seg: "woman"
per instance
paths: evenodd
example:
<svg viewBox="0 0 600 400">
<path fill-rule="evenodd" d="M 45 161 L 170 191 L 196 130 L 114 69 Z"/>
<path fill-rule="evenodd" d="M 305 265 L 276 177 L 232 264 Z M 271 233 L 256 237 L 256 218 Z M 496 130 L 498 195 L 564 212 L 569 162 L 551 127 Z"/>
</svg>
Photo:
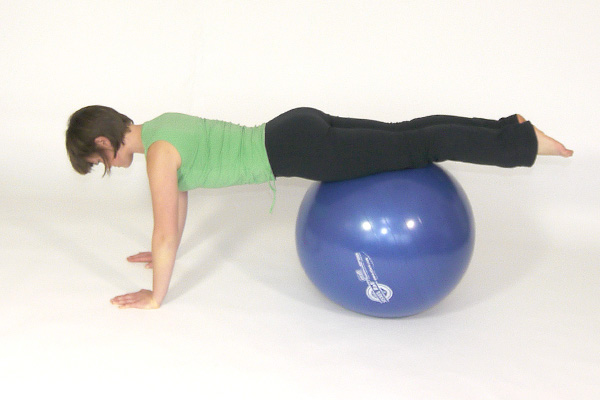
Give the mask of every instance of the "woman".
<svg viewBox="0 0 600 400">
<path fill-rule="evenodd" d="M 130 167 L 135 153 L 145 154 L 152 201 L 154 224 L 151 253 L 143 253 L 127 258 L 132 262 L 146 262 L 148 268 L 153 268 L 153 291 L 142 290 L 113 298 L 111 302 L 121 308 L 158 308 L 166 296 L 185 222 L 187 209 L 187 191 L 197 187 L 221 187 L 240 184 L 272 182 L 278 177 L 298 177 L 322 181 L 345 180 L 391 170 L 422 167 L 429 163 L 450 160 L 506 167 L 533 166 L 537 155 L 554 155 L 569 157 L 574 153 L 540 131 L 518 114 L 498 120 L 444 116 L 431 116 L 400 123 L 387 123 L 369 120 L 335 117 L 311 108 L 298 108 L 287 112 L 262 125 L 250 127 L 169 112 L 141 125 L 135 125 L 130 118 L 108 107 L 88 106 L 71 115 L 66 135 L 67 151 L 74 169 L 84 175 L 102 161 L 107 174 L 112 167 Z"/>
</svg>

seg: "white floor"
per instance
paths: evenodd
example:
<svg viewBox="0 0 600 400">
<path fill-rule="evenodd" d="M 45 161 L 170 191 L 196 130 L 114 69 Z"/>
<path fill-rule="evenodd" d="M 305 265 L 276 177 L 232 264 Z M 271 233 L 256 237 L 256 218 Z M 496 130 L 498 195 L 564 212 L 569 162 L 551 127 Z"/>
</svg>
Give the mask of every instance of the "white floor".
<svg viewBox="0 0 600 400">
<path fill-rule="evenodd" d="M 309 182 L 293 179 L 279 181 L 276 211 L 269 216 L 270 197 L 267 186 L 191 192 L 189 220 L 168 299 L 161 309 L 155 311 L 119 310 L 108 304 L 112 296 L 150 286 L 151 271 L 127 264 L 124 257 L 147 248 L 151 226 L 150 209 L 144 188 L 107 196 L 106 189 L 144 176 L 137 170 L 118 173 L 107 180 L 92 179 L 84 193 L 4 197 L 0 217 L 2 221 L 0 331 L 0 376 L 4 389 L 17 388 L 23 393 L 97 394 L 104 398 L 117 394 L 187 394 L 236 395 L 242 398 L 354 399 L 372 396 L 385 399 L 517 399 L 598 399 L 600 371 L 600 295 L 598 204 L 591 186 L 599 180 L 584 160 L 541 160 L 536 169 L 507 171 L 456 164 L 445 164 L 469 194 L 476 218 L 477 234 L 475 254 L 467 274 L 453 293 L 435 308 L 414 317 L 388 320 L 366 317 L 342 309 L 321 296 L 304 275 L 293 247 L 295 213 Z"/>
</svg>

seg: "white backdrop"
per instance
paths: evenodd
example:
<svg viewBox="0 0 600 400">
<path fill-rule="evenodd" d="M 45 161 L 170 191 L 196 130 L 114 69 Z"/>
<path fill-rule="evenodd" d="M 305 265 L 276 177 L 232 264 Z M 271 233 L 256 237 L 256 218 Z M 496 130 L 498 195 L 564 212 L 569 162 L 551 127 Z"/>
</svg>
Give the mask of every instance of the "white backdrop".
<svg viewBox="0 0 600 400">
<path fill-rule="evenodd" d="M 598 108 L 600 101 L 600 3 L 593 1 L 284 1 L 4 1 L 0 5 L 0 133 L 2 140 L 0 234 L 0 378 L 4 387 L 19 386 L 23 392 L 62 389 L 65 396 L 77 393 L 108 394 L 117 382 L 127 382 L 120 390 L 146 394 L 173 393 L 238 394 L 244 398 L 362 398 L 373 395 L 382 398 L 597 398 L 600 363 L 599 245 Z M 451 114 L 497 118 L 518 112 L 577 152 L 572 160 L 541 159 L 533 169 L 503 170 L 452 163 L 444 165 L 466 189 L 475 213 L 478 236 L 471 268 L 455 292 L 440 305 L 418 317 L 389 321 L 357 316 L 329 303 L 307 282 L 295 254 L 293 232 L 296 210 L 309 183 L 296 179 L 279 180 L 277 210 L 269 216 L 270 192 L 266 185 L 191 193 L 190 215 L 169 297 L 160 311 L 117 311 L 107 302 L 112 296 L 150 286 L 149 272 L 125 264 L 124 257 L 148 248 L 152 224 L 143 159 L 103 180 L 99 170 L 84 178 L 72 171 L 64 149 L 64 132 L 69 114 L 88 104 L 110 105 L 139 123 L 171 110 L 251 125 L 260 124 L 294 106 L 312 106 L 337 115 L 399 121 L 430 114 Z"/>
</svg>

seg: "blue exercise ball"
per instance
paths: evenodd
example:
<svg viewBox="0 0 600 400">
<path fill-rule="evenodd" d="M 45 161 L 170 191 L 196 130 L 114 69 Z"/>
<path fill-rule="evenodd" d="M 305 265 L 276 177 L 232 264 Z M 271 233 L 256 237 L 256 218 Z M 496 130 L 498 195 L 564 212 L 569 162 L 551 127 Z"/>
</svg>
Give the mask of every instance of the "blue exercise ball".
<svg viewBox="0 0 600 400">
<path fill-rule="evenodd" d="M 471 207 L 463 190 L 441 167 L 432 164 L 423 168 L 381 173 L 361 178 L 338 182 L 314 183 L 308 190 L 301 204 L 296 225 L 296 244 L 301 263 L 308 277 L 325 296 L 349 310 L 377 317 L 405 317 L 421 312 L 437 304 L 453 290 L 464 275 L 473 252 L 474 240 L 474 227 Z"/>
</svg>

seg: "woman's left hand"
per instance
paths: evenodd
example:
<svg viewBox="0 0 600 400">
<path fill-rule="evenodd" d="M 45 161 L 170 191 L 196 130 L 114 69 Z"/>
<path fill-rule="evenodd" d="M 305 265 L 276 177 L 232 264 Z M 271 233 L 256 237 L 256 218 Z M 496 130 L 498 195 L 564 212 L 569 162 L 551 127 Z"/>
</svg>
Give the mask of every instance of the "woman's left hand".
<svg viewBox="0 0 600 400">
<path fill-rule="evenodd" d="M 123 309 L 128 308 L 151 309 L 156 309 L 160 307 L 160 305 L 153 297 L 153 292 L 151 291 L 143 289 L 137 292 L 115 297 L 116 298 L 111 299 L 111 304 L 116 305 Z"/>
</svg>

